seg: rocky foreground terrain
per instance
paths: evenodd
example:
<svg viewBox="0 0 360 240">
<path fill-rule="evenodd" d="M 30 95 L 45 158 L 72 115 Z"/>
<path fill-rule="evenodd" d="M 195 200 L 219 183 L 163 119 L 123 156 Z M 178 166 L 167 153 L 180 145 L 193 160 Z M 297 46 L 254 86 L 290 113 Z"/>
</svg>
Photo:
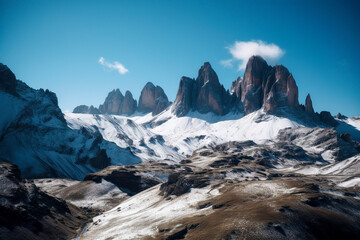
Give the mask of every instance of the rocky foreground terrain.
<svg viewBox="0 0 360 240">
<path fill-rule="evenodd" d="M 84 205 L 98 211 L 107 210 L 88 223 L 79 239 L 340 239 L 357 239 L 360 233 L 360 159 L 359 144 L 355 141 L 349 141 L 348 137 L 337 133 L 332 129 L 300 128 L 281 130 L 276 139 L 258 144 L 252 141 L 230 142 L 210 147 L 204 147 L 197 150 L 189 157 L 178 163 L 170 164 L 166 162 L 150 162 L 129 166 L 110 166 L 99 172 L 87 175 L 83 181 L 70 186 L 56 187 L 53 181 L 46 184 L 40 180 L 35 181 L 39 187 L 80 207 L 93 195 L 94 191 L 90 189 L 97 185 L 103 189 L 103 196 L 107 196 L 103 187 L 104 183 L 112 184 L 123 193 L 118 194 L 105 204 L 98 204 L 109 208 L 98 209 L 96 204 Z M 323 159 L 322 154 L 328 150 L 332 151 L 334 159 L 331 163 Z M 104 200 L 99 196 L 98 201 Z"/>
<path fill-rule="evenodd" d="M 39 189 L 32 181 L 22 178 L 19 168 L 15 164 L 0 161 L 0 239 L 12 239 L 16 240 L 21 239 L 70 239 L 78 234 L 84 225 L 92 217 L 97 213 L 89 209 L 79 208 L 59 198 L 56 198 Z"/>
</svg>

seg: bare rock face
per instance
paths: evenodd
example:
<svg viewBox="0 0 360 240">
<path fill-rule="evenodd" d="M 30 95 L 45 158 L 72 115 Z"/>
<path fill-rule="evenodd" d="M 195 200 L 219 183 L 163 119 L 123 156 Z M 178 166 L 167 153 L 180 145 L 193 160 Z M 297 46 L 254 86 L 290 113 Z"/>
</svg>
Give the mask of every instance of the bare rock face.
<svg viewBox="0 0 360 240">
<path fill-rule="evenodd" d="M 118 88 L 115 90 L 111 91 L 106 98 L 104 104 L 100 105 L 99 108 L 99 109 L 101 113 L 112 114 L 121 114 L 122 106 L 124 98 L 124 97 Z"/>
<path fill-rule="evenodd" d="M 139 99 L 139 103 L 138 110 L 145 113 L 147 112 L 151 112 L 153 109 L 155 105 L 155 87 L 153 83 L 149 82 L 144 86 L 144 87 L 141 92 L 140 98 Z"/>
<path fill-rule="evenodd" d="M 294 108 L 299 108 L 298 97 L 298 88 L 292 75 L 285 66 L 279 65 L 272 67 L 268 65 L 264 59 L 259 56 L 252 56 L 248 62 L 245 70 L 244 79 L 239 78 L 236 82 L 233 83 L 233 91 L 238 99 L 242 99 L 236 103 L 242 102 L 245 114 L 247 114 L 263 107 L 267 113 L 274 113 L 278 107 L 288 106 Z"/>
<path fill-rule="evenodd" d="M 0 90 L 2 90 L 13 95 L 16 95 L 16 89 L 17 83 L 16 78 L 13 72 L 5 65 L 0 63 Z"/>
<path fill-rule="evenodd" d="M 244 105 L 244 109 L 245 113 L 250 113 L 262 107 L 264 93 L 263 89 L 266 82 L 267 75 L 270 69 L 265 60 L 259 56 L 253 56 L 248 61 L 244 75 L 244 79 L 241 83 L 241 100 Z M 269 79 L 272 80 L 274 79 Z"/>
<path fill-rule="evenodd" d="M 347 119 L 348 117 L 344 115 L 343 115 L 339 112 L 336 117 L 336 118 L 341 119 Z"/>
<path fill-rule="evenodd" d="M 179 88 L 177 94 L 174 104 L 173 112 L 178 116 L 183 116 L 187 114 L 191 109 L 192 108 L 193 96 L 193 89 L 195 84 L 195 80 L 190 78 L 186 77 L 183 76 L 180 80 Z"/>
<path fill-rule="evenodd" d="M 299 107 L 298 98 L 298 89 L 293 76 L 289 73 L 288 69 L 281 65 L 279 65 L 272 68 L 266 82 L 264 92 L 264 107 L 265 111 L 270 113 L 274 113 L 277 108 L 284 106 L 289 106 L 295 108 Z"/>
<path fill-rule="evenodd" d="M 99 108 L 99 113 L 120 115 L 125 114 L 129 115 L 133 114 L 136 110 L 136 106 L 137 104 L 130 91 L 126 91 L 125 96 L 123 96 L 120 90 L 118 89 L 117 89 L 110 92 L 105 100 L 104 104 L 100 105 Z"/>
<path fill-rule="evenodd" d="M 230 94 L 219 82 L 217 75 L 208 62 L 205 62 L 198 72 L 198 76 L 196 80 L 185 77 L 181 78 L 179 87 L 176 99 L 175 99 L 173 111 L 177 116 L 182 116 L 188 113 L 188 111 L 193 110 L 199 111 L 200 113 L 204 113 L 213 112 L 219 115 L 224 115 L 230 110 L 231 106 L 231 99 Z"/>
<path fill-rule="evenodd" d="M 243 80 L 243 78 L 239 77 L 237 80 L 233 81 L 230 89 L 230 93 L 235 95 L 237 97 L 235 98 L 241 99 L 241 83 Z"/>
<path fill-rule="evenodd" d="M 88 113 L 89 109 L 90 108 L 86 105 L 80 105 L 76 107 L 75 107 L 73 111 L 73 113 Z"/>
<path fill-rule="evenodd" d="M 193 105 L 195 109 L 201 113 L 213 112 L 219 115 L 223 115 L 227 113 L 229 109 L 228 110 L 227 102 L 229 98 L 229 94 L 222 85 L 220 85 L 218 77 L 214 70 L 212 68 L 209 62 L 205 62 L 203 66 L 199 69 L 197 80 L 196 78 L 195 91 L 196 97 Z"/>
<path fill-rule="evenodd" d="M 73 111 L 73 113 L 90 114 L 100 114 L 100 111 L 95 107 L 91 105 L 90 107 L 86 105 L 80 105 L 76 107 L 75 107 Z"/>
<path fill-rule="evenodd" d="M 152 112 L 153 117 L 155 115 L 156 115 L 160 113 L 167 108 L 170 104 L 170 103 L 167 98 L 160 96 L 162 97 L 158 97 L 155 101 L 155 106 Z"/>
<path fill-rule="evenodd" d="M 122 107 L 121 112 L 121 114 L 125 114 L 130 115 L 134 113 L 136 111 L 137 107 L 137 102 L 133 97 L 131 92 L 130 91 L 126 91 Z"/>
<path fill-rule="evenodd" d="M 321 121 L 326 124 L 331 126 L 334 127 L 338 126 L 340 124 L 331 116 L 330 112 L 326 111 L 321 111 L 319 115 Z"/>
<path fill-rule="evenodd" d="M 0 182 L 1 186 L 0 193 L 0 239 L 32 239 L 36 240 L 49 239 L 70 239 L 76 236 L 78 229 L 81 229 L 89 218 L 85 216 L 85 212 L 70 204 L 64 201 L 49 195 L 36 187 L 32 180 L 27 180 L 22 178 L 18 167 L 11 163 L 3 162 L 0 158 Z"/>
<path fill-rule="evenodd" d="M 311 94 L 308 94 L 305 101 L 305 110 L 307 113 L 314 114 L 314 110 L 312 105 L 312 101 L 310 95 Z"/>
<path fill-rule="evenodd" d="M 146 164 L 148 163 L 142 163 L 138 165 L 128 166 L 110 166 L 98 172 L 86 175 L 84 179 L 85 181 L 89 180 L 93 181 L 97 183 L 101 183 L 102 179 L 112 183 L 131 196 L 136 194 L 144 190 L 154 186 L 162 182 L 162 180 L 156 177 L 151 175 L 150 172 L 154 173 L 154 172 L 161 171 L 162 174 L 172 170 L 168 168 L 168 164 L 160 165 L 160 163 Z"/>
<path fill-rule="evenodd" d="M 170 104 L 166 95 L 162 88 L 159 86 L 155 86 L 152 82 L 148 82 L 143 89 L 140 96 L 139 100 L 138 111 L 141 112 L 145 113 L 152 112 L 154 116 L 155 115 L 159 113 L 165 109 Z"/>
</svg>

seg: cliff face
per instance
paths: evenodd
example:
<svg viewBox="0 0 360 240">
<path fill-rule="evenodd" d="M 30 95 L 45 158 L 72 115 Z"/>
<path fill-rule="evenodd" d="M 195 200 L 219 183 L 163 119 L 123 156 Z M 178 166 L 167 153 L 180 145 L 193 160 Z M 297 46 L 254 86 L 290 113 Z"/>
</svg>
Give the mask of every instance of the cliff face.
<svg viewBox="0 0 360 240">
<path fill-rule="evenodd" d="M 264 90 L 268 72 L 271 71 L 265 60 L 260 57 L 251 57 L 248 62 L 246 68 L 244 75 L 244 78 L 240 85 L 241 91 L 241 101 L 243 104 L 245 113 L 249 113 L 254 111 L 262 107 L 263 100 L 264 96 Z"/>
<path fill-rule="evenodd" d="M 299 105 L 298 100 L 298 89 L 295 81 L 292 75 L 285 66 L 279 65 L 272 67 L 267 64 L 266 61 L 259 56 L 254 56 L 249 59 L 245 70 L 244 79 L 239 78 L 236 82 L 233 83 L 233 89 L 238 99 L 241 99 L 245 113 L 250 113 L 263 107 L 264 110 L 269 113 L 274 113 L 278 107 L 288 106 L 296 109 Z"/>
<path fill-rule="evenodd" d="M 299 111 L 303 111 L 312 116 L 312 119 L 334 125 L 335 121 L 330 121 L 331 116 L 326 115 L 315 114 L 310 96 L 306 97 L 305 105 L 299 105 L 298 96 L 298 88 L 293 76 L 285 66 L 281 65 L 271 66 L 260 56 L 253 56 L 248 60 L 243 77 L 238 77 L 237 80 L 232 82 L 230 92 L 220 83 L 217 75 L 211 66 L 209 62 L 205 62 L 200 68 L 196 79 L 183 76 L 180 80 L 178 91 L 171 111 L 177 116 L 184 116 L 190 111 L 197 111 L 204 114 L 210 112 L 220 115 L 224 115 L 231 111 L 242 112 L 246 114 L 262 109 L 267 113 L 274 114 L 278 109 L 289 108 Z M 130 115 L 137 111 L 144 113 L 151 112 L 153 116 L 158 114 L 165 110 L 170 104 L 167 96 L 161 87 L 149 82 L 142 89 L 138 105 L 129 91 L 123 96 L 119 89 L 114 90 L 110 92 L 105 101 L 98 109 L 82 105 L 74 109 L 75 113 L 110 114 L 115 114 L 120 115 L 125 114 Z M 6 89 L 12 89 L 8 85 Z"/>
<path fill-rule="evenodd" d="M 311 94 L 308 94 L 305 101 L 305 111 L 310 114 L 314 114 L 314 110 L 312 105 L 312 101 L 310 95 Z"/>
<path fill-rule="evenodd" d="M 135 112 L 137 108 L 137 102 L 133 97 L 132 93 L 130 91 L 126 91 L 123 103 L 120 114 L 124 114 L 129 115 L 133 114 Z"/>
<path fill-rule="evenodd" d="M 167 108 L 170 104 L 166 95 L 162 88 L 159 86 L 155 86 L 153 83 L 149 82 L 144 86 L 139 99 L 138 111 L 141 112 L 145 113 L 152 112 L 153 116 L 161 112 L 166 108 Z"/>
<path fill-rule="evenodd" d="M 223 115 L 227 113 L 232 109 L 242 110 L 247 114 L 262 108 L 269 113 L 274 113 L 278 107 L 288 106 L 294 108 L 298 108 L 298 89 L 294 79 L 287 69 L 282 65 L 273 67 L 269 66 L 264 59 L 258 56 L 254 56 L 249 59 L 244 75 L 244 79 L 240 77 L 232 83 L 231 90 L 231 94 L 221 85 L 215 72 L 209 63 L 205 63 L 200 69 L 197 79 L 193 80 L 185 77 L 181 79 L 173 110 L 176 115 L 181 116 L 187 113 L 190 109 L 202 113 L 213 112 L 219 115 Z"/>
<path fill-rule="evenodd" d="M 196 80 L 185 77 L 181 78 L 177 95 L 174 104 L 173 112 L 178 116 L 183 116 L 191 110 L 197 111 L 203 113 L 213 112 L 219 115 L 227 114 L 231 107 L 230 102 L 231 97 L 229 93 L 219 82 L 217 75 L 208 62 L 205 62 L 198 72 L 198 76 Z"/>
<path fill-rule="evenodd" d="M 104 102 L 97 108 L 90 106 L 84 105 L 80 105 L 74 108 L 73 113 L 96 114 L 103 114 L 126 115 L 130 115 L 137 111 L 144 113 L 152 112 L 152 115 L 155 115 L 161 112 L 169 106 L 170 104 L 166 94 L 160 86 L 155 86 L 150 82 L 148 82 L 143 89 L 139 101 L 139 105 L 137 105 L 137 101 L 133 97 L 132 93 L 130 91 L 126 91 L 124 96 L 119 89 L 113 90 L 109 93 Z"/>
<path fill-rule="evenodd" d="M 104 103 L 98 107 L 101 113 L 114 114 L 121 114 L 122 107 L 124 98 L 123 94 L 121 93 L 119 89 L 118 89 L 111 91 L 106 98 Z"/>
<path fill-rule="evenodd" d="M 73 113 L 94 114 L 104 114 L 127 115 L 131 115 L 136 111 L 137 107 L 137 103 L 130 92 L 127 90 L 124 97 L 119 89 L 114 90 L 109 93 L 104 102 L 104 103 L 99 106 L 99 108 L 94 107 L 91 105 L 90 107 L 86 105 L 80 105 L 74 108 Z"/>
</svg>

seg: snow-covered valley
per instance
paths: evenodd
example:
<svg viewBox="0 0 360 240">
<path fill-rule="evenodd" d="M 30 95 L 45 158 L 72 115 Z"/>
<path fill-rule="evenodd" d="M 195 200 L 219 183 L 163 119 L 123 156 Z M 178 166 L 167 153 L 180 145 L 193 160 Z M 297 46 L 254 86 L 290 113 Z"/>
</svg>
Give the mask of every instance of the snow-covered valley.
<svg viewBox="0 0 360 240">
<path fill-rule="evenodd" d="M 94 132 L 99 131 L 105 140 L 116 143 L 117 146 L 124 148 L 129 147 L 133 153 L 144 161 L 163 160 L 168 160 L 178 162 L 186 157 L 191 155 L 194 150 L 206 146 L 212 146 L 230 141 L 238 141 L 251 140 L 258 142 L 274 139 L 280 129 L 302 126 L 301 124 L 288 118 L 265 114 L 261 109 L 248 115 L 230 113 L 224 116 L 218 116 L 212 113 L 204 114 L 200 114 L 196 112 L 192 112 L 183 117 L 176 117 L 169 109 L 154 117 L 148 114 L 141 116 L 129 116 L 103 115 L 83 114 L 65 113 L 65 118 L 70 128 L 77 129 L 84 127 L 90 131 Z M 116 161 L 111 164 L 119 164 Z"/>
</svg>

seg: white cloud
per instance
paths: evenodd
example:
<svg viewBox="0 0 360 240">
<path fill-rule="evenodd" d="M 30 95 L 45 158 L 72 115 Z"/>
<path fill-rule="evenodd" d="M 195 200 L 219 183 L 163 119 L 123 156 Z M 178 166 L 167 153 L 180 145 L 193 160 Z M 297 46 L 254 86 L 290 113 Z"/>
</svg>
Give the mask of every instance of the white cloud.
<svg viewBox="0 0 360 240">
<path fill-rule="evenodd" d="M 111 70 L 115 69 L 117 71 L 121 74 L 126 74 L 129 70 L 122 64 L 116 61 L 112 63 L 108 62 L 102 57 L 100 57 L 100 59 L 98 61 L 100 64 L 110 69 Z"/>
<path fill-rule="evenodd" d="M 221 64 L 226 67 L 232 66 L 232 63 L 235 62 L 240 61 L 238 68 L 239 71 L 245 69 L 248 60 L 251 56 L 255 55 L 259 55 L 269 62 L 272 63 L 276 61 L 284 55 L 285 51 L 278 46 L 273 43 L 269 44 L 260 40 L 250 41 L 246 42 L 242 41 L 237 41 L 231 46 L 227 48 L 231 54 L 233 58 L 231 59 L 221 61 Z"/>
<path fill-rule="evenodd" d="M 227 60 L 221 60 L 220 62 L 224 67 L 231 68 L 233 67 L 233 59 L 229 59 Z"/>
</svg>

